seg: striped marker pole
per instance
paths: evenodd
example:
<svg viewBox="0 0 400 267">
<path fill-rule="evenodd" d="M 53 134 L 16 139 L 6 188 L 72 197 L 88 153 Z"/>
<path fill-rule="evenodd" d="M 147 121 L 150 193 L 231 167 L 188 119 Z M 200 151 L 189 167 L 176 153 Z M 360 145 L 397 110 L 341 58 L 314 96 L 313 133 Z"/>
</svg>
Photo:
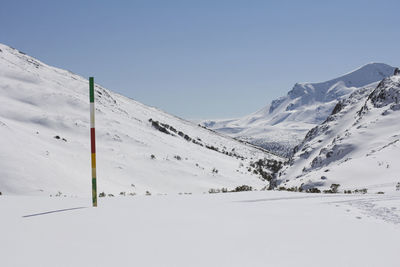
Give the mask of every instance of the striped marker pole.
<svg viewBox="0 0 400 267">
<path fill-rule="evenodd" d="M 93 207 L 97 207 L 97 194 L 96 173 L 96 158 L 95 137 L 95 116 L 94 95 L 94 78 L 90 76 L 89 80 L 90 110 L 90 123 L 91 151 L 91 157 L 92 179 L 92 197 Z"/>
</svg>

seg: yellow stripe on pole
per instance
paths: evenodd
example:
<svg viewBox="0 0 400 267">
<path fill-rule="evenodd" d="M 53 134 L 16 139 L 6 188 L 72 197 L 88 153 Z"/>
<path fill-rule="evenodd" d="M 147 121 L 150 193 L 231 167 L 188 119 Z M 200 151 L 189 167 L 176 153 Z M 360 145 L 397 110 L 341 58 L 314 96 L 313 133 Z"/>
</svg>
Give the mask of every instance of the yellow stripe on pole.
<svg viewBox="0 0 400 267">
<path fill-rule="evenodd" d="M 92 153 L 91 156 L 92 161 L 91 159 L 92 167 L 92 168 L 96 168 L 96 157 L 95 153 Z"/>
</svg>

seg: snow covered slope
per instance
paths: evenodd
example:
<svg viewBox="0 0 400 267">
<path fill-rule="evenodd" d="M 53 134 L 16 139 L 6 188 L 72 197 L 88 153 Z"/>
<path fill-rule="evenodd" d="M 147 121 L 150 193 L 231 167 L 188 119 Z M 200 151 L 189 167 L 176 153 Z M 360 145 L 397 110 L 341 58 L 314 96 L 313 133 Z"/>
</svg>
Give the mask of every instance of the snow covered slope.
<svg viewBox="0 0 400 267">
<path fill-rule="evenodd" d="M 395 267 L 399 266 L 398 253 L 398 241 L 400 237 L 400 194 L 395 193 L 382 195 L 306 194 L 269 191 L 226 194 L 179 196 L 180 195 L 100 198 L 98 208 L 86 208 L 91 200 L 87 198 L 57 198 L 25 196 L 0 196 L 1 235 L 0 252 L 2 266 L 22 267 L 31 266 L 49 267 L 94 266 L 98 267 L 121 266 L 162 267 L 294 267 L 298 266 L 317 267 L 380 267 Z"/>
<path fill-rule="evenodd" d="M 95 89 L 98 181 L 98 191 L 115 194 L 122 192 L 143 194 L 147 191 L 154 193 L 185 192 L 189 193 L 207 191 L 211 188 L 232 187 L 245 184 L 260 188 L 268 184 L 259 174 L 249 173 L 246 168 L 250 161 L 262 158 L 281 161 L 282 159 L 255 147 L 218 134 L 163 112 L 155 108 L 149 107 L 96 85 Z M 67 71 L 49 66 L 12 48 L 0 44 L 0 192 L 19 194 L 35 193 L 52 194 L 59 192 L 70 195 L 87 194 L 90 190 L 89 104 L 88 83 L 86 79 Z"/>
<path fill-rule="evenodd" d="M 217 121 L 206 121 L 202 124 L 207 127 L 239 139 L 248 141 L 252 143 L 285 156 L 290 155 L 292 149 L 301 142 L 305 135 L 310 129 L 324 121 L 331 112 L 338 101 L 346 97 L 359 88 L 381 80 L 393 73 L 394 68 L 388 65 L 379 63 L 370 63 L 340 77 L 325 82 L 317 83 L 297 83 L 287 95 L 275 100 L 270 104 L 258 111 L 242 118 L 229 120 Z"/>
<path fill-rule="evenodd" d="M 301 186 L 308 188 L 317 186 L 328 187 L 333 183 L 341 185 L 342 190 L 351 190 L 365 188 L 374 191 L 393 191 L 400 180 L 400 166 L 399 162 L 400 148 L 400 76 L 396 70 L 397 74 L 384 79 L 375 87 L 368 86 L 358 89 L 347 98 L 340 101 L 325 122 L 309 131 L 302 143 L 295 150 L 296 152 L 280 178 L 281 185 L 286 187 Z"/>
</svg>

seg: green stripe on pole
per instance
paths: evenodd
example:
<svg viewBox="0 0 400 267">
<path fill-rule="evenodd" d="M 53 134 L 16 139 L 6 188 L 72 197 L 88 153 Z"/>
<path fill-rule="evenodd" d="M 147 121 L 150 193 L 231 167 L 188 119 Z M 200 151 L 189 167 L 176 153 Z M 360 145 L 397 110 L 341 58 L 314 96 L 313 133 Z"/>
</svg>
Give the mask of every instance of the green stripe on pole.
<svg viewBox="0 0 400 267">
<path fill-rule="evenodd" d="M 96 172 L 96 168 L 95 137 L 95 133 L 94 122 L 95 118 L 94 113 L 95 112 L 94 105 L 94 78 L 90 76 L 89 80 L 89 84 L 90 104 L 90 123 L 91 127 L 90 131 L 91 145 L 91 154 L 92 182 L 92 199 L 93 207 L 97 207 L 97 193 Z"/>
<path fill-rule="evenodd" d="M 97 187 L 96 178 L 92 178 L 92 201 L 93 207 L 97 207 Z"/>
<path fill-rule="evenodd" d="M 93 103 L 94 101 L 94 79 L 93 77 L 89 77 L 89 81 L 90 93 L 90 102 Z"/>
</svg>

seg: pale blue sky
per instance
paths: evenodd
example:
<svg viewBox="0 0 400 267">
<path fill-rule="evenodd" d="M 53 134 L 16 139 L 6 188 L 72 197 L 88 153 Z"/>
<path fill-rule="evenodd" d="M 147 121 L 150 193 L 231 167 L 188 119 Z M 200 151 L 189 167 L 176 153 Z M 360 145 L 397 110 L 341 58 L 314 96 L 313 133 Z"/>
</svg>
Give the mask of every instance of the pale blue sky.
<svg viewBox="0 0 400 267">
<path fill-rule="evenodd" d="M 170 113 L 186 118 L 224 118 L 241 116 L 258 110 L 275 98 L 286 94 L 296 82 L 326 80 L 347 72 L 369 62 L 382 62 L 395 66 L 400 65 L 400 26 L 399 21 L 400 1 L 233 1 L 165 1 L 54 1 L 34 1 L 2 0 L 0 4 L 0 42 L 14 47 L 49 64 L 67 69 L 86 77 L 94 75 L 96 82 L 112 90 L 152 106 L 156 106 Z"/>
</svg>

